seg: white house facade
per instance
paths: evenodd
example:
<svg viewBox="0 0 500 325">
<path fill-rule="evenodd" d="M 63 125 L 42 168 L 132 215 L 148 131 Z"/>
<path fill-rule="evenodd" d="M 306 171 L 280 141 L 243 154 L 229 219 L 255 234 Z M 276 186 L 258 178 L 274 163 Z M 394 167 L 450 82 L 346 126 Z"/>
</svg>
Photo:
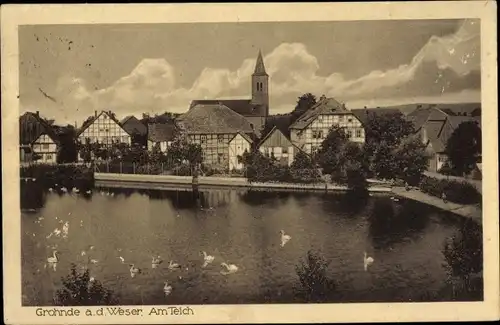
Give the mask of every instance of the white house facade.
<svg viewBox="0 0 500 325">
<path fill-rule="evenodd" d="M 131 136 L 122 127 L 119 122 L 115 119 L 110 111 L 102 111 L 98 116 L 96 111 L 94 118 L 88 122 L 86 126 L 79 131 L 78 136 L 78 141 L 83 144 L 85 144 L 87 140 L 91 143 L 97 143 L 109 146 L 114 143 L 120 143 L 131 144 Z"/>
<path fill-rule="evenodd" d="M 241 158 L 245 152 L 250 152 L 251 148 L 252 140 L 247 136 L 238 132 L 229 142 L 228 148 L 229 152 L 229 171 L 235 170 L 239 170 L 243 169 L 243 164 Z"/>
</svg>

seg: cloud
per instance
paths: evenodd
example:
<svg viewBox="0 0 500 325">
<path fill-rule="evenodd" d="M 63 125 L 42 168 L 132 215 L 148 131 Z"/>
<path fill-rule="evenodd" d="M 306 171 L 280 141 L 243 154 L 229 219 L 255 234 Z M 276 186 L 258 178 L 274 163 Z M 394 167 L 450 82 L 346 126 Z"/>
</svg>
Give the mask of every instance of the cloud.
<svg viewBox="0 0 500 325">
<path fill-rule="evenodd" d="M 271 112 L 293 110 L 297 97 L 306 92 L 311 92 L 318 95 L 324 94 L 347 102 L 372 101 L 376 99 L 405 100 L 409 99 L 438 97 L 453 99 L 453 94 L 459 94 L 470 89 L 475 89 L 475 98 L 480 87 L 480 34 L 478 21 L 466 20 L 454 34 L 441 37 L 433 36 L 407 64 L 384 71 L 372 71 L 357 79 L 347 80 L 340 74 L 336 73 L 326 76 L 322 76 L 317 58 L 309 52 L 304 44 L 296 43 L 282 43 L 264 57 L 267 72 L 270 76 Z M 176 72 L 174 67 L 163 58 L 149 58 L 143 60 L 127 75 L 119 79 L 107 88 L 90 91 L 84 80 L 73 78 L 64 78 L 59 81 L 56 98 L 62 98 L 62 103 L 68 110 L 77 109 L 76 117 L 85 118 L 95 110 L 108 109 L 115 111 L 118 116 L 130 114 L 139 115 L 143 112 L 162 113 L 166 111 L 185 112 L 191 100 L 208 98 L 249 98 L 251 93 L 250 77 L 254 69 L 255 58 L 247 58 L 237 70 L 205 68 L 190 88 L 178 87 L 175 78 Z"/>
</svg>

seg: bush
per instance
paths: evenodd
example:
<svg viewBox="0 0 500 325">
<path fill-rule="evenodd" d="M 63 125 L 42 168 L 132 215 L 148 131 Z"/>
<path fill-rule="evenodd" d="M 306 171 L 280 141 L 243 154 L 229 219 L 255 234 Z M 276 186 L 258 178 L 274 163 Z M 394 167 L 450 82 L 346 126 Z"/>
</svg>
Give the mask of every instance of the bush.
<svg viewBox="0 0 500 325">
<path fill-rule="evenodd" d="M 170 174 L 178 176 L 192 176 L 192 172 L 190 166 L 187 164 L 182 164 L 180 165 L 175 167 L 171 169 Z"/>
<path fill-rule="evenodd" d="M 87 269 L 82 273 L 76 272 L 76 265 L 72 263 L 70 274 L 62 279 L 63 286 L 64 287 L 56 291 L 54 298 L 55 305 L 60 306 L 86 306 L 109 305 L 114 304 L 115 300 L 112 291 L 103 287 L 99 280 L 95 280 L 90 278 L 89 270 Z"/>
<path fill-rule="evenodd" d="M 92 167 L 87 167 L 84 165 L 71 164 L 59 165 L 49 165 L 37 164 L 33 165 L 20 167 L 20 178 L 36 178 L 37 182 L 45 188 L 51 188 L 58 184 L 58 186 L 63 186 L 69 189 L 75 186 L 87 189 L 93 188 L 94 183 L 94 172 Z"/>
<path fill-rule="evenodd" d="M 449 201 L 461 204 L 475 204 L 481 202 L 482 197 L 475 187 L 465 181 L 459 181 L 442 179 L 438 179 L 425 176 L 420 183 L 420 188 L 423 192 L 440 198 L 444 192 Z"/>
<path fill-rule="evenodd" d="M 305 261 L 301 261 L 299 265 L 296 266 L 296 272 L 299 278 L 301 285 L 301 292 L 305 297 L 307 302 L 319 302 L 327 300 L 335 290 L 335 283 L 327 277 L 327 270 L 329 263 L 320 255 L 312 251 L 308 251 Z"/>
<path fill-rule="evenodd" d="M 138 165 L 136 168 L 136 173 L 139 174 L 159 175 L 162 174 L 162 168 L 161 164 L 157 163 L 155 164 Z"/>
</svg>

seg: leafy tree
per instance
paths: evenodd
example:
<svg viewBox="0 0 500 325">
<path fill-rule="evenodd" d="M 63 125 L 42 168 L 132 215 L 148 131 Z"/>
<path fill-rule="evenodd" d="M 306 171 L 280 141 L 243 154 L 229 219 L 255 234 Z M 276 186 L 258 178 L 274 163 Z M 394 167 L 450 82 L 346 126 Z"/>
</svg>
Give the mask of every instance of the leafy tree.
<svg viewBox="0 0 500 325">
<path fill-rule="evenodd" d="M 91 279 L 88 268 L 82 274 L 76 270 L 76 265 L 72 263 L 70 274 L 67 276 L 62 278 L 63 287 L 56 291 L 54 298 L 55 305 L 62 306 L 85 306 L 110 305 L 115 303 L 115 299 L 112 291 L 103 287 L 99 280 Z"/>
<path fill-rule="evenodd" d="M 368 112 L 367 122 L 365 128 L 365 134 L 366 142 L 369 147 L 376 147 L 377 144 L 383 141 L 391 148 L 393 148 L 399 144 L 402 139 L 415 133 L 414 127 L 412 122 L 407 120 L 402 113 L 398 112 L 394 113 L 378 114 L 374 112 Z"/>
<path fill-rule="evenodd" d="M 342 151 L 341 151 L 344 144 L 347 143 L 348 139 L 343 129 L 337 126 L 332 126 L 327 136 L 316 153 L 315 155 L 315 159 L 319 164 L 322 169 L 324 174 L 331 174 L 341 168 L 343 162 Z"/>
<path fill-rule="evenodd" d="M 469 288 L 471 275 L 481 272 L 483 268 L 482 231 L 480 226 L 472 220 L 467 220 L 462 226 L 459 231 L 459 233 L 450 238 L 445 242 L 443 252 L 447 265 L 446 264 L 447 271 L 450 277 L 456 277 L 462 280 L 466 289 Z"/>
<path fill-rule="evenodd" d="M 68 125 L 65 127 L 61 127 L 55 130 L 60 142 L 60 146 L 58 147 L 57 160 L 58 163 L 68 163 L 75 162 L 77 159 L 78 151 L 76 141 L 76 131 L 72 125 Z"/>
<path fill-rule="evenodd" d="M 307 254 L 305 261 L 301 261 L 299 265 L 296 266 L 296 272 L 302 287 L 302 292 L 305 296 L 307 302 L 321 302 L 327 300 L 335 290 L 335 284 L 332 280 L 328 278 L 327 273 L 329 262 L 317 253 L 310 250 Z"/>
<path fill-rule="evenodd" d="M 298 150 L 297 154 L 296 154 L 292 163 L 290 167 L 297 170 L 302 169 L 308 169 L 315 168 L 311 159 L 306 153 L 301 150 Z"/>
<path fill-rule="evenodd" d="M 428 156 L 425 145 L 415 136 L 405 137 L 391 155 L 394 159 L 395 172 L 397 176 L 412 185 L 417 185 L 420 181 L 428 165 Z"/>
<path fill-rule="evenodd" d="M 310 93 L 306 93 L 304 94 L 298 98 L 297 103 L 293 111 L 292 112 L 293 119 L 295 120 L 317 103 L 316 97 L 312 94 Z"/>
<path fill-rule="evenodd" d="M 186 138 L 179 136 L 174 140 L 169 148 L 167 155 L 168 159 L 177 165 L 179 165 L 186 161 L 193 167 L 198 165 L 202 163 L 202 149 L 199 144 L 193 143 L 188 142 Z"/>
<path fill-rule="evenodd" d="M 462 175 L 469 173 L 474 169 L 475 165 L 478 161 L 482 149 L 481 134 L 481 130 L 476 121 L 468 121 L 460 124 L 451 135 L 447 142 L 445 150 L 448 156 L 453 169 L 455 170 L 457 174 Z"/>
</svg>

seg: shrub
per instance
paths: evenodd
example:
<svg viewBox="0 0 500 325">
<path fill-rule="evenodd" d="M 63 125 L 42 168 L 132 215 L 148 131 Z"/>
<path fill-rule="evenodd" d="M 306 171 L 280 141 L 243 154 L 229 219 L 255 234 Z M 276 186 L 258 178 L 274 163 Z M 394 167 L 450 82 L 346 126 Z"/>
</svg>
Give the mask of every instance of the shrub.
<svg viewBox="0 0 500 325">
<path fill-rule="evenodd" d="M 192 176 L 192 172 L 190 166 L 187 164 L 182 164 L 180 165 L 175 167 L 171 169 L 171 174 L 178 176 Z"/>
<path fill-rule="evenodd" d="M 424 177 L 420 184 L 420 188 L 423 192 L 440 198 L 444 192 L 449 201 L 461 204 L 472 204 L 479 203 L 482 197 L 475 187 L 465 181 L 459 181 L 442 179 L 438 179 L 430 177 Z"/>
<path fill-rule="evenodd" d="M 76 265 L 72 263 L 70 274 L 62 279 L 63 287 L 55 292 L 54 303 L 59 306 L 85 306 L 108 305 L 114 304 L 115 300 L 112 291 L 103 287 L 99 280 L 95 280 L 90 278 L 89 270 L 87 269 L 82 273 L 76 271 Z"/>
<path fill-rule="evenodd" d="M 299 265 L 296 266 L 296 270 L 301 286 L 301 292 L 305 297 L 307 302 L 319 302 L 327 300 L 330 295 L 335 291 L 335 283 L 327 277 L 327 270 L 329 263 L 321 256 L 319 254 L 312 251 L 308 251 L 305 261 L 301 261 Z"/>
</svg>

